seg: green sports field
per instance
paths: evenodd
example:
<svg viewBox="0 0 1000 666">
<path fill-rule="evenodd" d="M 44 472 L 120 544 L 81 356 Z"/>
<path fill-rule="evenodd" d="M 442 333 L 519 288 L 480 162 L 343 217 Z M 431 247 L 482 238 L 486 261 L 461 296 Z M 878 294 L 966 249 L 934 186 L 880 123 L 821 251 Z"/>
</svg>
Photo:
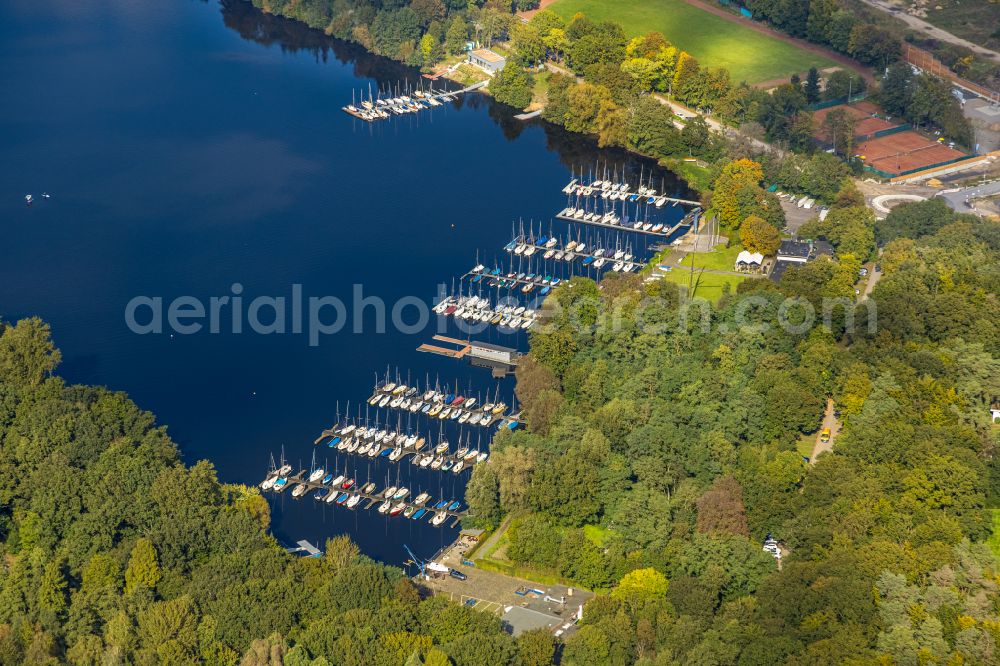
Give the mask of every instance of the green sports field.
<svg viewBox="0 0 1000 666">
<path fill-rule="evenodd" d="M 808 70 L 812 65 L 821 68 L 834 66 L 836 63 L 712 14 L 679 0 L 557 0 L 548 8 L 566 19 L 581 11 L 594 21 L 608 20 L 620 23 L 630 37 L 658 30 L 676 46 L 692 54 L 702 66 L 722 66 L 729 70 L 734 82 L 745 81 L 753 83 L 777 79 Z"/>
</svg>

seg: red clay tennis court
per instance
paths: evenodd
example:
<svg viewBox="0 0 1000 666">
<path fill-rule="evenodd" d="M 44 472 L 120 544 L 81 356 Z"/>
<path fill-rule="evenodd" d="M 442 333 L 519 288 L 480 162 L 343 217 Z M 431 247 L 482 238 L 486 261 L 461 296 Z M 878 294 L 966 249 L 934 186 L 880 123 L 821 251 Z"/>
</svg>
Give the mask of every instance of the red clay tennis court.
<svg viewBox="0 0 1000 666">
<path fill-rule="evenodd" d="M 867 137 L 877 132 L 899 126 L 897 124 L 872 116 L 879 110 L 873 104 L 863 101 L 850 105 L 838 105 L 814 111 L 814 137 L 821 141 L 829 142 L 829 138 L 824 130 L 823 125 L 826 118 L 831 112 L 842 110 L 853 116 L 856 120 L 854 137 Z"/>
<path fill-rule="evenodd" d="M 913 131 L 904 131 L 885 136 L 871 139 L 858 145 L 856 151 L 862 158 L 866 165 L 882 172 L 894 175 L 918 170 L 965 157 L 964 153 L 927 138 Z"/>
</svg>

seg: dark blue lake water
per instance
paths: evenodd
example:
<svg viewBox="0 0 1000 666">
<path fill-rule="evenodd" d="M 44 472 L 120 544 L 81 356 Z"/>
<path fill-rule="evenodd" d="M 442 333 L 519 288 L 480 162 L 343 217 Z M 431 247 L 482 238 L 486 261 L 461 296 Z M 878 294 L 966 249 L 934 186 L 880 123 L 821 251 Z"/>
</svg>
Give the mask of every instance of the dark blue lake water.
<svg viewBox="0 0 1000 666">
<path fill-rule="evenodd" d="M 592 142 L 537 121 L 522 123 L 508 109 L 477 93 L 448 106 L 370 126 L 339 111 L 355 90 L 419 81 L 418 73 L 286 21 L 261 15 L 244 2 L 138 2 L 134 0 L 10 0 L 0 5 L 0 83 L 5 92 L 0 114 L 3 158 L 0 162 L 0 316 L 9 321 L 35 313 L 50 322 L 65 359 L 60 372 L 70 381 L 97 384 L 126 392 L 167 426 L 189 462 L 209 457 L 227 482 L 260 483 L 272 453 L 307 467 L 315 451 L 318 463 L 384 484 L 391 480 L 436 496 L 461 498 L 467 477 L 337 455 L 311 441 L 341 413 L 357 414 L 379 373 L 448 383 L 474 395 L 497 391 L 510 404 L 513 386 L 463 362 L 415 351 L 437 331 L 433 323 L 419 332 L 376 331 L 374 309 L 314 346 L 290 324 L 293 285 L 301 285 L 303 298 L 334 296 L 351 308 L 356 288 L 391 305 L 408 296 L 427 302 L 478 261 L 507 260 L 503 249 L 519 219 L 563 233 L 551 216 L 567 204 L 561 189 L 575 170 L 601 163 L 636 174 L 655 168 L 648 162 L 614 151 L 598 151 Z M 282 539 L 316 541 L 347 531 L 372 556 L 397 564 L 405 560 L 404 542 L 426 557 L 454 538 L 455 531 L 285 496 L 272 502 L 274 531 Z M 135 334 L 126 326 L 125 307 L 136 296 L 163 298 L 164 308 L 177 297 L 189 296 L 207 305 L 212 297 L 233 296 L 236 282 L 246 303 L 259 296 L 288 298 L 285 334 L 234 333 L 229 309 L 221 309 L 219 332 Z M 476 338 L 523 346 L 525 337 L 486 332 Z M 657 170 L 654 180 L 676 194 L 688 194 L 668 173 Z M 465 428 L 461 434 L 486 448 L 492 430 Z M 438 425 L 412 418 L 410 425 L 437 434 Z M 645 256 L 643 239 L 631 238 L 636 256 Z M 449 437 L 459 438 L 459 428 L 449 423 Z M 403 320 L 415 323 L 413 307 Z"/>
</svg>

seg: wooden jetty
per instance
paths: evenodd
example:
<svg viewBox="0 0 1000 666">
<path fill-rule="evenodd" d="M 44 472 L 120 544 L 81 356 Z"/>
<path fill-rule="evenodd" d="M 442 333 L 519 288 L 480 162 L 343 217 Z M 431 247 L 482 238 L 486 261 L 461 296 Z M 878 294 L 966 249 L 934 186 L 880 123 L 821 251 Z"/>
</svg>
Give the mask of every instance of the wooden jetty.
<svg viewBox="0 0 1000 666">
<path fill-rule="evenodd" d="M 438 341 L 456 345 L 456 349 L 450 349 L 438 346 L 427 344 L 421 344 L 417 349 L 417 351 L 433 353 L 453 358 L 460 359 L 466 356 L 471 351 L 472 347 L 470 343 L 465 341 L 455 339 L 440 335 L 434 335 L 432 339 Z"/>
</svg>

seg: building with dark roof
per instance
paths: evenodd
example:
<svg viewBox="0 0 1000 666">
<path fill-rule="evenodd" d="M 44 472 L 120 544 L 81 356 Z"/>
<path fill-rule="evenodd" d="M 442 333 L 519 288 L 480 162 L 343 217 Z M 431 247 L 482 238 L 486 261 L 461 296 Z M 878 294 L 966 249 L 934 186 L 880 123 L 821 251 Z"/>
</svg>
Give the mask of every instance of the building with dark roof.
<svg viewBox="0 0 1000 666">
<path fill-rule="evenodd" d="M 812 256 L 812 247 L 810 243 L 794 240 L 782 240 L 777 255 L 777 262 L 784 262 L 806 263 Z"/>
</svg>

